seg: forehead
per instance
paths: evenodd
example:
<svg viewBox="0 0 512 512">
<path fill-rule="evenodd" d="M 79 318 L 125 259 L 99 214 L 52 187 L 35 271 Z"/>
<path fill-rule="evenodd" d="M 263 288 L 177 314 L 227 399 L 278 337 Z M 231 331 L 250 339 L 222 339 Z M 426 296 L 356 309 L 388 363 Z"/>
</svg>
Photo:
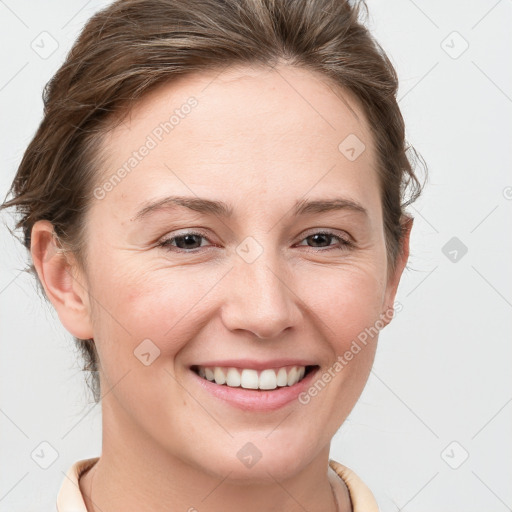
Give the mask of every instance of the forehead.
<svg viewBox="0 0 512 512">
<path fill-rule="evenodd" d="M 123 121 L 103 138 L 101 151 L 104 162 L 99 182 L 100 186 L 118 173 L 122 175 L 108 193 L 107 202 L 121 202 L 130 213 L 144 200 L 168 193 L 230 198 L 232 203 L 264 205 L 266 200 L 289 196 L 294 202 L 310 192 L 324 194 L 335 190 L 346 191 L 350 197 L 371 203 L 379 200 L 375 168 L 374 147 L 364 113 L 352 93 L 336 87 L 322 76 L 307 70 L 286 66 L 277 66 L 272 69 L 260 67 L 235 67 L 219 72 L 214 70 L 183 76 L 170 83 L 162 84 L 137 103 Z"/>
</svg>

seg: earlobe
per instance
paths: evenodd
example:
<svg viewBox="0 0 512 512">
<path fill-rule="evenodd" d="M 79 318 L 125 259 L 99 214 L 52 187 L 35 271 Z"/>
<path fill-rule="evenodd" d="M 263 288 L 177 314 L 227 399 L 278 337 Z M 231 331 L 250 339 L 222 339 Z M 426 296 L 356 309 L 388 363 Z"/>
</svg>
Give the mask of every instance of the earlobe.
<svg viewBox="0 0 512 512">
<path fill-rule="evenodd" d="M 31 239 L 31 251 L 32 259 L 40 281 L 48 298 L 54 307 L 63 326 L 74 336 L 81 339 L 88 339 L 93 337 L 87 288 L 84 278 L 78 275 L 78 269 L 75 258 L 63 249 L 50 222 L 45 220 L 41 220 L 36 222 L 32 228 Z"/>
</svg>

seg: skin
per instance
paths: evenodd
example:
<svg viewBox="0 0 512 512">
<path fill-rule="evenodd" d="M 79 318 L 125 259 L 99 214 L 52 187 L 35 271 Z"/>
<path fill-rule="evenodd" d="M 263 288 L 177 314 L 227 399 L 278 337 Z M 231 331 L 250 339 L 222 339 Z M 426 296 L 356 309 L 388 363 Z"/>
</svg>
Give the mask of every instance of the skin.
<svg viewBox="0 0 512 512">
<path fill-rule="evenodd" d="M 95 339 L 101 365 L 103 444 L 100 461 L 79 481 L 89 510 L 115 511 L 166 510 L 233 511 L 336 511 L 329 482 L 333 483 L 342 512 L 351 510 L 346 486 L 328 467 L 330 441 L 352 409 L 365 386 L 375 356 L 376 336 L 306 405 L 296 402 L 267 413 L 242 411 L 205 393 L 188 367 L 198 362 L 233 357 L 261 359 L 296 356 L 311 359 L 325 372 L 359 334 L 383 317 L 386 326 L 409 251 L 410 222 L 395 273 L 388 279 L 383 222 L 374 147 L 362 110 L 350 92 L 335 90 L 319 75 L 281 64 L 274 69 L 245 67 L 191 75 L 161 86 L 139 101 L 124 122 L 104 137 L 102 175 L 106 179 L 140 147 L 154 128 L 193 95 L 199 103 L 103 200 L 93 198 L 87 217 L 87 270 L 80 269 L 71 254 L 57 251 L 48 220 L 35 223 L 33 230 L 33 257 L 38 275 L 65 328 L 76 337 Z M 231 204 L 235 215 L 230 220 L 181 208 L 159 212 L 141 222 L 131 220 L 146 201 L 173 194 L 221 200 Z M 292 205 L 299 199 L 330 199 L 341 195 L 366 207 L 369 216 L 346 210 L 292 217 Z M 180 235 L 194 227 L 206 233 L 189 249 L 157 247 L 158 240 Z M 350 134 L 356 134 L 367 148 L 355 161 L 348 160 L 337 147 Z M 134 356 L 134 349 L 148 337 L 160 349 L 160 355 L 147 367 Z M 250 236 L 264 248 L 262 254 L 250 264 L 238 255 L 235 248 Z M 235 455 L 249 441 L 261 451 L 261 460 L 249 469 Z M 352 238 L 357 245 L 347 249 L 334 238 L 309 239 L 324 228 Z"/>
</svg>

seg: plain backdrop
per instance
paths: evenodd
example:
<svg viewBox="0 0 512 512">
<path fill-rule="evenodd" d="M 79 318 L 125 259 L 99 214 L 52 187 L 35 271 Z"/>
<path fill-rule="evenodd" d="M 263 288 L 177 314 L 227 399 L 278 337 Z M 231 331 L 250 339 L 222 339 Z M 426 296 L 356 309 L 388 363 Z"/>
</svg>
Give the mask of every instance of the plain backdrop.
<svg viewBox="0 0 512 512">
<path fill-rule="evenodd" d="M 370 0 L 368 26 L 389 55 L 400 77 L 399 102 L 407 125 L 407 138 L 427 161 L 430 178 L 422 198 L 408 209 L 415 219 L 411 242 L 411 256 L 397 295 L 404 308 L 381 334 L 374 367 L 360 400 L 332 441 L 331 457 L 353 469 L 373 491 L 382 511 L 503 511 L 512 508 L 512 383 L 511 379 L 512 275 L 512 214 L 511 142 L 512 138 L 512 1 Z M 101 405 L 94 405 L 80 368 L 70 334 L 63 328 L 52 308 L 38 295 L 33 278 L 22 271 L 27 262 L 27 252 L 3 225 L 12 226 L 12 215 L 4 212 L 0 232 L 0 334 L 1 338 L 0 451 L 0 510 L 12 512 L 52 510 L 65 472 L 76 460 L 101 454 Z M 110 2 L 95 0 L 0 1 L 0 191 L 3 199 L 26 147 L 42 118 L 42 88 L 57 70 L 88 17 Z"/>
</svg>

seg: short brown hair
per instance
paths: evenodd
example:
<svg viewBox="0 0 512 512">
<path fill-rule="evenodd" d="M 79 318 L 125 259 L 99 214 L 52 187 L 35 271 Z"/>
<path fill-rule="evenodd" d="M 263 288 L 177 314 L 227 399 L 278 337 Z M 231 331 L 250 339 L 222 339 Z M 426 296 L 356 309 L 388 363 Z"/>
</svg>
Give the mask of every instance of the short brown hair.
<svg viewBox="0 0 512 512">
<path fill-rule="evenodd" d="M 412 161 L 422 160 L 412 147 L 406 145 L 404 123 L 396 98 L 399 83 L 394 68 L 381 46 L 373 39 L 361 20 L 363 2 L 356 3 L 345 0 L 119 0 L 94 15 L 86 24 L 63 64 L 43 90 L 44 116 L 36 133 L 25 152 L 9 192 L 14 197 L 0 205 L 0 209 L 15 206 L 21 217 L 14 228 L 23 230 L 25 247 L 30 250 L 31 230 L 36 220 L 45 219 L 51 222 L 61 244 L 72 251 L 83 270 L 87 265 L 83 233 L 86 213 L 92 202 L 92 191 L 98 176 L 98 150 L 101 137 L 120 115 L 151 89 L 176 77 L 204 70 L 240 64 L 256 64 L 272 66 L 279 62 L 318 72 L 332 83 L 353 93 L 363 108 L 373 134 L 377 157 L 389 271 L 394 270 L 405 231 L 404 220 L 411 218 L 404 209 L 419 196 L 423 188 L 413 170 Z M 93 340 L 75 339 L 85 361 L 84 370 L 91 370 L 94 401 L 99 402 L 98 359 Z M 27 270 L 35 275 L 41 291 L 45 295 L 34 266 L 30 264 Z"/>
</svg>

